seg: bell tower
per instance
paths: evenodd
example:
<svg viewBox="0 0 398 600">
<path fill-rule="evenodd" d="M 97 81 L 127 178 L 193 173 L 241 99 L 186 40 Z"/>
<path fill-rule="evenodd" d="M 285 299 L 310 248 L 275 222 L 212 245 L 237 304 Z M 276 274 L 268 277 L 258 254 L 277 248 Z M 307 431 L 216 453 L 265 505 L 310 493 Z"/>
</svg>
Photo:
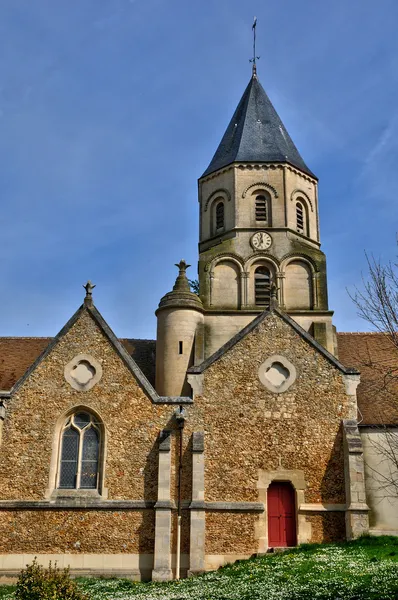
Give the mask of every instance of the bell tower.
<svg viewBox="0 0 398 600">
<path fill-rule="evenodd" d="M 285 311 L 333 354 L 335 350 L 332 317 L 328 305 L 325 255 L 320 249 L 317 178 L 307 166 L 297 149 L 258 79 L 254 64 L 252 76 L 218 147 L 208 167 L 199 180 L 200 231 L 199 236 L 199 269 L 200 297 L 203 304 L 206 336 L 205 357 L 210 355 L 261 312 L 269 308 L 273 289 L 280 309 Z"/>
</svg>

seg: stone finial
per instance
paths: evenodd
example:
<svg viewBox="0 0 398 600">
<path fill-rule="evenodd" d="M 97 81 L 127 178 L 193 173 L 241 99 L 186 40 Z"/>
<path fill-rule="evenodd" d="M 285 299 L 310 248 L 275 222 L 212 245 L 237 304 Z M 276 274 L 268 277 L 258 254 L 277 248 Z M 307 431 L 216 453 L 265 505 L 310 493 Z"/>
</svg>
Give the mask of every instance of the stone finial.
<svg viewBox="0 0 398 600">
<path fill-rule="evenodd" d="M 186 274 L 186 270 L 192 265 L 187 264 L 185 260 L 181 259 L 179 263 L 175 264 L 179 269 L 179 273 L 173 288 L 173 291 L 186 291 L 191 292 L 190 287 L 188 279 Z"/>
<path fill-rule="evenodd" d="M 278 308 L 278 302 L 277 291 L 278 291 L 276 286 L 274 282 L 271 286 L 270 293 L 271 291 L 270 298 L 270 308 L 271 310 L 277 308 Z"/>
<path fill-rule="evenodd" d="M 184 260 L 182 260 L 175 265 L 179 270 L 179 272 L 172 290 L 162 297 L 160 301 L 158 310 L 161 309 L 171 307 L 190 308 L 203 310 L 202 302 L 197 294 L 191 291 L 190 284 L 185 271 L 191 266 Z"/>
<path fill-rule="evenodd" d="M 92 295 L 93 290 L 96 286 L 97 285 L 93 284 L 89 279 L 86 284 L 82 286 L 86 291 L 86 295 L 84 299 L 84 304 L 87 305 L 92 306 L 93 302 Z"/>
</svg>

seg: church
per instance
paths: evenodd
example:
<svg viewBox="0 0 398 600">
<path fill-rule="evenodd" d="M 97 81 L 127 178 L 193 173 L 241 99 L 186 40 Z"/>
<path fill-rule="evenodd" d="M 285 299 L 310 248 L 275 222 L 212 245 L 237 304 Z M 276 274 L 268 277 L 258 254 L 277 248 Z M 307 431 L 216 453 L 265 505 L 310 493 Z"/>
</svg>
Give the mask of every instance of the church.
<svg viewBox="0 0 398 600">
<path fill-rule="evenodd" d="M 382 373 L 369 367 L 369 355 L 383 365 L 394 363 L 394 351 L 387 337 L 379 333 L 336 333 L 328 301 L 326 258 L 321 250 L 317 178 L 304 161 L 258 79 L 255 63 L 252 75 L 214 155 L 199 181 L 199 289 L 192 291 L 187 262 L 180 260 L 174 286 L 158 302 L 156 340 L 118 339 L 95 304 L 95 286 L 88 281 L 82 305 L 54 338 L 0 338 L 0 577 L 13 576 L 36 556 L 42 564 L 57 560 L 59 567 L 70 566 L 72 574 L 115 576 L 162 581 L 203 572 L 252 555 L 309 542 L 349 540 L 368 532 L 398 534 L 398 503 L 379 484 L 374 474 L 389 468 L 376 452 L 387 432 L 398 428 L 398 389 L 384 389 Z"/>
</svg>

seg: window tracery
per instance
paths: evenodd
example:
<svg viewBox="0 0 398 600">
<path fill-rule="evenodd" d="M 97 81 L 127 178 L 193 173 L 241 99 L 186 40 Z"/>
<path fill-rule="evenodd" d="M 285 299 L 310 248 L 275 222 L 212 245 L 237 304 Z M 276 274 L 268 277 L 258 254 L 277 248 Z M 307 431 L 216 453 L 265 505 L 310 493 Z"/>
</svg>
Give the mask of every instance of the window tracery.
<svg viewBox="0 0 398 600">
<path fill-rule="evenodd" d="M 69 416 L 65 423 L 61 433 L 61 442 L 60 449 L 58 487 L 60 489 L 89 489 L 93 490 L 98 489 L 101 434 L 100 428 L 92 415 L 87 412 L 80 411 Z"/>
</svg>

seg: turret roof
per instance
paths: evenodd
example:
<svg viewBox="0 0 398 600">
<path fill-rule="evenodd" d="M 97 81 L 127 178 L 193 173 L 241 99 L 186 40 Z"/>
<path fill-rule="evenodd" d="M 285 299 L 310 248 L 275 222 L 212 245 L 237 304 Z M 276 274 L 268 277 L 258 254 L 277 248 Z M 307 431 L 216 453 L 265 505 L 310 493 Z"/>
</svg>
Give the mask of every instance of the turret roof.
<svg viewBox="0 0 398 600">
<path fill-rule="evenodd" d="M 255 71 L 241 99 L 218 147 L 208 167 L 202 177 L 209 174 L 234 162 L 268 162 L 273 163 L 278 162 L 289 163 L 312 177 L 316 178 L 307 166 L 298 151 L 261 84 L 260 84 Z"/>
</svg>

